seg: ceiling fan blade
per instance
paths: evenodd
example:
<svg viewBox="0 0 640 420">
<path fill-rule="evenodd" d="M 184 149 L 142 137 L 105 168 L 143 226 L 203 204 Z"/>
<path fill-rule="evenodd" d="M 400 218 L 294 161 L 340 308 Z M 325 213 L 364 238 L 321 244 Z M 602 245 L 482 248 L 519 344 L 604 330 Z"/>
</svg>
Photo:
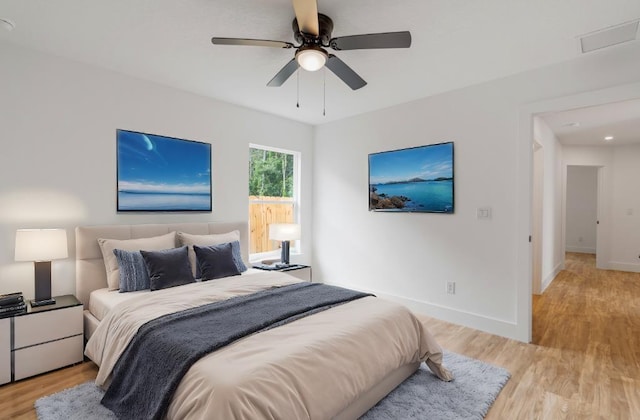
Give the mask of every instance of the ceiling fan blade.
<svg viewBox="0 0 640 420">
<path fill-rule="evenodd" d="M 267 86 L 272 87 L 278 87 L 282 85 L 299 67 L 298 63 L 295 58 L 290 61 L 268 82 Z"/>
<path fill-rule="evenodd" d="M 381 33 L 372 34 L 357 35 L 334 38 L 330 40 L 330 47 L 336 50 L 374 49 L 393 48 L 409 48 L 411 44 L 411 35 L 409 31 L 405 31 L 401 32 Z"/>
<path fill-rule="evenodd" d="M 264 47 L 285 48 L 291 48 L 295 46 L 292 43 L 280 41 L 265 40 L 251 39 L 231 38 L 227 38 L 213 37 L 211 40 L 212 43 L 216 45 L 225 45 L 248 46 L 260 46 Z"/>
<path fill-rule="evenodd" d="M 368 83 L 362 79 L 359 75 L 346 64 L 341 60 L 333 54 L 329 54 L 329 59 L 327 60 L 326 67 L 328 68 L 338 77 L 352 89 L 355 90 L 359 89 L 365 86 Z"/>
<path fill-rule="evenodd" d="M 293 0 L 293 5 L 296 18 L 300 31 L 317 37 L 319 33 L 318 12 L 316 0 Z"/>
</svg>

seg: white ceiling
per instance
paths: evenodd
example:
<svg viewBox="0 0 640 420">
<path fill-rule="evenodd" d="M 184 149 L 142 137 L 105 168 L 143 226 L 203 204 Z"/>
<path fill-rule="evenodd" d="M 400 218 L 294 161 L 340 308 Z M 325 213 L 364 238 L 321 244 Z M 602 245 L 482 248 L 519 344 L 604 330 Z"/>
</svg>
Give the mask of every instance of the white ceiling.
<svg viewBox="0 0 640 420">
<path fill-rule="evenodd" d="M 609 146 L 640 143 L 640 100 L 632 100 L 616 103 L 582 108 L 547 114 L 541 116 L 549 126 L 560 142 L 565 145 Z M 604 141 L 605 136 L 615 137 L 610 141 Z"/>
<path fill-rule="evenodd" d="M 326 117 L 322 116 L 323 92 L 323 72 L 300 72 L 300 109 L 296 108 L 296 75 L 279 88 L 270 88 L 265 85 L 293 55 L 293 50 L 253 47 L 212 46 L 211 36 L 256 38 L 293 41 L 291 25 L 294 16 L 291 0 L 54 0 L 0 0 L 0 18 L 8 18 L 17 24 L 12 32 L 0 31 L 0 44 L 7 42 L 77 60 L 199 94 L 313 124 L 319 124 L 570 59 L 578 55 L 577 36 L 640 17 L 640 0 L 403 0 L 319 0 L 318 9 L 335 20 L 334 36 L 410 30 L 414 41 L 410 49 L 345 51 L 335 53 L 367 81 L 368 86 L 353 92 L 331 73 L 326 73 Z"/>
</svg>

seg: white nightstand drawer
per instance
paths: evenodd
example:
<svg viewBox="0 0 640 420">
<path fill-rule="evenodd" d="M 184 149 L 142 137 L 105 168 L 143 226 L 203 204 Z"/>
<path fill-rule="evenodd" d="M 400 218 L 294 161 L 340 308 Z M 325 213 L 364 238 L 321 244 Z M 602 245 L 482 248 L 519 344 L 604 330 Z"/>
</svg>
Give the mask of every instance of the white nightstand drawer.
<svg viewBox="0 0 640 420">
<path fill-rule="evenodd" d="M 23 316 L 16 317 L 14 327 L 14 349 L 21 349 L 21 348 L 76 335 L 83 333 L 83 326 L 82 305 L 39 313 L 35 313 Z"/>
<path fill-rule="evenodd" d="M 14 364 L 15 380 L 19 380 L 24 378 L 83 361 L 83 335 L 76 336 L 14 351 Z"/>
<path fill-rule="evenodd" d="M 11 359 L 10 336 L 10 318 L 0 319 L 0 385 L 11 381 Z"/>
<path fill-rule="evenodd" d="M 299 269 L 283 271 L 286 273 L 304 281 L 312 282 L 311 269 L 311 267 L 305 267 Z"/>
</svg>

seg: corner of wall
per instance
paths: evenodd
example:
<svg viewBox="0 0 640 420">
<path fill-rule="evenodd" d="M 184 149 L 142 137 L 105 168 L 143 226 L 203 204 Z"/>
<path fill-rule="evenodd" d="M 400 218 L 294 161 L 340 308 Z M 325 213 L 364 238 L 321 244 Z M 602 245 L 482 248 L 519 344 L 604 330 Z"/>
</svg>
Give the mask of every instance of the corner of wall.
<svg viewBox="0 0 640 420">
<path fill-rule="evenodd" d="M 541 286 L 541 295 L 546 290 L 548 286 L 552 283 L 561 271 L 563 270 L 564 262 L 562 262 L 557 264 L 554 268 L 554 269 L 548 276 L 543 279 Z"/>
</svg>

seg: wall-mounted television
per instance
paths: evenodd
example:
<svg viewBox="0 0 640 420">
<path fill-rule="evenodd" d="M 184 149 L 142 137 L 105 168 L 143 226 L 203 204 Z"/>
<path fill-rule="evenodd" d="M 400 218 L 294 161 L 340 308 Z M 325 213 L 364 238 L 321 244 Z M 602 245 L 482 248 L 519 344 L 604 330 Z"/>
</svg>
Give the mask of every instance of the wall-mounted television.
<svg viewBox="0 0 640 420">
<path fill-rule="evenodd" d="M 402 212 L 454 213 L 454 151 L 453 142 L 443 143 L 369 154 L 369 211 Z"/>
<path fill-rule="evenodd" d="M 140 211 L 185 212 L 189 211 L 208 212 L 212 211 L 211 144 L 194 141 L 119 129 L 116 134 L 117 140 L 117 211 L 121 212 Z"/>
</svg>

